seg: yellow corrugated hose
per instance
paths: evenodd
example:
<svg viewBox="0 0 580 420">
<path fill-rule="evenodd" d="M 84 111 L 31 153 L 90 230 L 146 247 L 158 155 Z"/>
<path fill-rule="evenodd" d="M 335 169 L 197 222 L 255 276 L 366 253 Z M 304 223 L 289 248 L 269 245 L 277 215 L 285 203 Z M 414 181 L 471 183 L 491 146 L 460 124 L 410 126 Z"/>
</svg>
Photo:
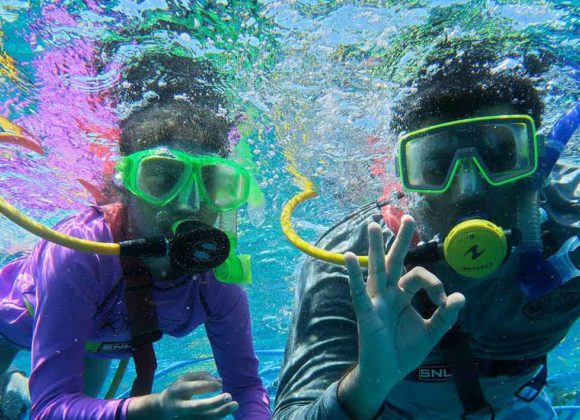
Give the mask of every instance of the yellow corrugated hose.
<svg viewBox="0 0 580 420">
<path fill-rule="evenodd" d="M 319 195 L 312 189 L 308 189 L 295 196 L 286 203 L 282 210 L 280 219 L 283 232 L 289 241 L 301 251 L 317 259 L 332 263 L 339 265 L 345 265 L 344 255 L 339 253 L 331 252 L 322 249 L 312 245 L 302 239 L 294 230 L 291 223 L 292 213 L 297 206 L 307 200 L 317 197 Z M 357 256 L 360 266 L 368 267 L 368 256 Z"/>
<path fill-rule="evenodd" d="M 21 213 L 14 207 L 7 202 L 4 198 L 0 197 L 0 212 L 13 222 L 35 235 L 57 244 L 80 251 L 109 255 L 119 255 L 121 246 L 117 243 L 104 243 L 93 241 L 84 240 L 72 237 L 53 230 Z"/>
</svg>

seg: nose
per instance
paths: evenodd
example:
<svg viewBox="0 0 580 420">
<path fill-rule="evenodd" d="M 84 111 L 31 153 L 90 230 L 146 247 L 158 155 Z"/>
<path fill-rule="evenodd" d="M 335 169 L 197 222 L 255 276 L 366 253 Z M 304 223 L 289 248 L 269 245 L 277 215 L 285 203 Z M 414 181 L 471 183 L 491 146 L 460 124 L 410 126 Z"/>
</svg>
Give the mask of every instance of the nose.
<svg viewBox="0 0 580 420">
<path fill-rule="evenodd" d="M 195 213 L 199 211 L 200 207 L 200 193 L 196 182 L 194 181 L 185 187 L 179 194 L 176 199 L 175 204 L 175 209 L 180 212 L 187 213 Z"/>
<path fill-rule="evenodd" d="M 480 199 L 485 195 L 486 189 L 486 182 L 476 165 L 471 159 L 465 159 L 460 161 L 460 165 L 454 179 L 452 187 L 453 195 L 456 202 L 471 201 Z"/>
</svg>

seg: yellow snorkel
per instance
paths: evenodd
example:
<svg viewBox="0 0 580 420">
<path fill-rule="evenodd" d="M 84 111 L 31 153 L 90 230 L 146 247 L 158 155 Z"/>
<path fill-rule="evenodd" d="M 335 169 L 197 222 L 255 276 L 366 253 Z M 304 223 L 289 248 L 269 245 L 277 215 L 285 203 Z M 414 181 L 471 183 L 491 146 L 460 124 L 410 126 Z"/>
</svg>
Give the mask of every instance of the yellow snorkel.
<svg viewBox="0 0 580 420">
<path fill-rule="evenodd" d="M 519 236 L 510 230 L 504 230 L 487 220 L 474 218 L 466 220 L 459 224 L 448 234 L 443 243 L 431 242 L 415 247 L 409 251 L 405 260 L 406 264 L 415 265 L 422 263 L 432 263 L 443 259 L 456 271 L 465 277 L 478 278 L 484 277 L 496 270 L 509 253 L 509 248 L 520 240 Z M 309 244 L 298 235 L 293 228 L 291 221 L 293 212 L 298 205 L 318 196 L 309 181 L 307 190 L 297 194 L 284 205 L 280 220 L 283 232 L 288 240 L 297 248 L 308 255 L 323 261 L 339 265 L 345 265 L 344 254 L 330 252 Z M 360 265 L 368 268 L 368 256 L 357 256 Z"/>
<path fill-rule="evenodd" d="M 36 221 L 21 213 L 0 196 L 0 212 L 13 222 L 37 236 L 49 241 L 65 247 L 85 252 L 124 257 L 136 256 L 141 257 L 165 257 L 170 256 L 178 262 L 182 268 L 187 268 L 208 270 L 223 264 L 230 253 L 230 242 L 226 234 L 215 228 L 203 226 L 199 226 L 194 230 L 183 232 L 169 238 L 163 237 L 144 238 L 124 241 L 117 243 L 104 243 L 79 239 L 58 232 Z M 198 247 L 204 250 L 201 258 L 191 247 Z"/>
<path fill-rule="evenodd" d="M 121 255 L 121 243 L 104 243 L 79 239 L 58 232 L 38 222 L 23 214 L 10 204 L 6 200 L 0 196 L 0 212 L 10 220 L 24 229 L 39 237 L 62 246 L 73 249 L 85 252 L 92 252 L 107 255 Z"/>
</svg>

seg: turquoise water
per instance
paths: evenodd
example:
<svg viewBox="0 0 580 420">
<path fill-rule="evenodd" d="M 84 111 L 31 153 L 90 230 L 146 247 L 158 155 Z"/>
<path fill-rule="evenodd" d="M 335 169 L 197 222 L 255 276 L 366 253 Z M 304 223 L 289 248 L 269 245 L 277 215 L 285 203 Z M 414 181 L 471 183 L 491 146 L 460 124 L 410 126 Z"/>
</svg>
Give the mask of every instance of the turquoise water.
<svg viewBox="0 0 580 420">
<path fill-rule="evenodd" d="M 459 53 L 473 44 L 504 57 L 495 63 L 498 71 L 518 71 L 527 65 L 537 70 L 533 79 L 542 92 L 546 105 L 544 126 L 547 130 L 577 99 L 580 76 L 579 39 L 580 9 L 571 1 L 384 1 L 165 1 L 110 1 L 104 6 L 94 1 L 8 1 L 0 1 L 0 84 L 0 115 L 14 122 L 41 141 L 48 153 L 43 157 L 11 146 L 0 146 L 0 168 L 1 194 L 28 214 L 50 224 L 94 200 L 77 180 L 82 179 L 97 185 L 116 157 L 117 119 L 127 109 L 114 107 L 105 96 L 118 78 L 120 64 L 143 50 L 171 49 L 175 54 L 212 59 L 224 78 L 222 89 L 231 100 L 230 116 L 244 116 L 247 143 L 266 202 L 263 210 L 241 211 L 240 253 L 252 252 L 254 284 L 248 288 L 256 347 L 261 361 L 261 374 L 274 399 L 277 374 L 291 315 L 294 286 L 303 256 L 284 239 L 278 220 L 281 208 L 303 185 L 287 167 L 294 162 L 297 171 L 317 184 L 321 197 L 302 206 L 295 214 L 295 227 L 308 241 L 313 241 L 331 225 L 358 206 L 377 198 L 392 177 L 392 137 L 387 128 L 393 102 L 409 89 L 408 85 L 423 71 L 434 71 L 434 59 Z M 189 369 L 214 369 L 204 332 L 199 330 L 184 339 L 164 338 L 157 347 L 160 367 L 155 389 L 161 390 Z M 551 381 L 549 389 L 558 405 L 580 404 L 576 392 L 580 387 L 580 325 L 576 325 L 564 342 L 550 356 Z M 36 239 L 0 218 L 0 261 L 28 251 Z M 577 133 L 565 153 L 567 159 L 578 159 L 580 140 Z M 377 161 L 385 163 L 386 172 L 378 177 L 372 174 Z M 131 379 L 129 374 L 121 386 L 121 392 L 128 390 Z M 26 369 L 24 354 L 18 362 Z"/>
</svg>

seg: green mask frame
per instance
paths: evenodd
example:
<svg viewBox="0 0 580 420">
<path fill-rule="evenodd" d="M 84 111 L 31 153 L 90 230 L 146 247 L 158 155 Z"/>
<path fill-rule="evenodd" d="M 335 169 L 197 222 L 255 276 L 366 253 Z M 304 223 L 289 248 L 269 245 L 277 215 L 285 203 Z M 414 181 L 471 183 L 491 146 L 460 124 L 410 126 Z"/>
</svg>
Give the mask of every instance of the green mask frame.
<svg viewBox="0 0 580 420">
<path fill-rule="evenodd" d="M 465 119 L 432 126 L 408 133 L 400 138 L 398 143 L 396 169 L 405 190 L 411 192 L 439 194 L 447 192 L 461 165 L 472 162 L 486 181 L 495 188 L 532 175 L 538 169 L 538 140 L 533 119 L 526 115 L 501 115 Z"/>
<path fill-rule="evenodd" d="M 193 156 L 187 153 L 167 148 L 157 148 L 137 152 L 120 159 L 116 166 L 117 171 L 121 178 L 125 188 L 138 197 L 151 204 L 161 207 L 169 203 L 185 190 L 196 187 L 201 199 L 212 210 L 216 212 L 225 212 L 237 209 L 247 202 L 250 192 L 251 175 L 245 168 L 233 161 L 215 156 Z"/>
</svg>

